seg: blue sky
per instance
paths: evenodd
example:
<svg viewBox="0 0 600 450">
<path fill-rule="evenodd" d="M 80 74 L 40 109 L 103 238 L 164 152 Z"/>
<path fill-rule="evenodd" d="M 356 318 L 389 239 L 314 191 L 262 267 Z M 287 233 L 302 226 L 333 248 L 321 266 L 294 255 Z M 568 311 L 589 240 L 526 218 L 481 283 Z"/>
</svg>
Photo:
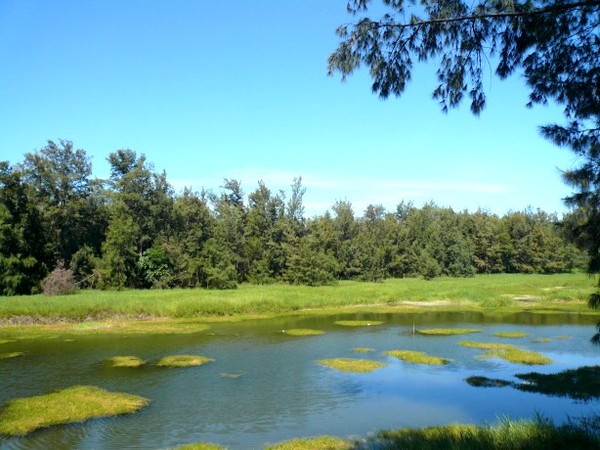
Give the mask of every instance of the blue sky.
<svg viewBox="0 0 600 450">
<path fill-rule="evenodd" d="M 211 2 L 200 0 L 141 1 L 125 0 L 0 0 L 0 159 L 16 163 L 22 161 L 24 153 L 42 148 L 48 140 L 68 139 L 91 156 L 96 177 L 108 177 L 108 153 L 126 147 L 145 154 L 159 172 L 164 169 L 177 192 L 185 186 L 218 190 L 224 178 L 239 179 L 246 193 L 255 189 L 260 178 L 274 191 L 285 189 L 300 175 L 307 190 L 304 200 L 307 216 L 322 214 L 337 200 L 349 200 L 359 216 L 369 203 L 381 204 L 391 211 L 402 200 L 419 205 L 431 200 L 456 210 L 484 208 L 499 214 L 529 206 L 559 213 L 566 211 L 561 201 L 571 190 L 561 182 L 560 171 L 577 163 L 570 151 L 558 148 L 539 137 L 538 125 L 562 120 L 560 109 L 553 107 L 524 108 L 528 93 L 518 75 L 504 82 L 494 78 L 492 68 L 487 82 L 488 106 L 479 119 L 470 115 L 467 104 L 445 115 L 430 97 L 435 85 L 434 66 L 418 66 L 406 93 L 399 99 L 381 100 L 371 92 L 367 70 L 361 70 L 344 83 L 337 77 L 327 77 L 327 57 L 337 46 L 336 27 L 353 19 L 345 12 L 345 0 L 236 0 Z"/>
</svg>

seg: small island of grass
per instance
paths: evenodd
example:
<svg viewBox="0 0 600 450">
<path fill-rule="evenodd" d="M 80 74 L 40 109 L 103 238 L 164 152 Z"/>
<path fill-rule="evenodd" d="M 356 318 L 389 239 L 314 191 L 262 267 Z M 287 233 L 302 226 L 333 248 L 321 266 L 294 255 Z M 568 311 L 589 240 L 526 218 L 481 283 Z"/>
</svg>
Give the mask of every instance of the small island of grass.
<svg viewBox="0 0 600 450">
<path fill-rule="evenodd" d="M 538 343 L 544 343 L 551 342 L 551 338 L 537 338 L 533 340 L 533 342 Z"/>
<path fill-rule="evenodd" d="M 416 330 L 417 334 L 436 336 L 461 335 L 464 334 L 478 333 L 482 331 L 479 329 L 455 328 L 432 328 L 430 329 L 422 329 Z"/>
<path fill-rule="evenodd" d="M 174 355 L 161 358 L 156 364 L 157 366 L 164 367 L 184 367 L 197 366 L 214 361 L 214 359 L 208 358 L 202 356 L 190 355 Z"/>
<path fill-rule="evenodd" d="M 317 361 L 318 363 L 327 367 L 342 371 L 361 373 L 366 373 L 385 367 L 386 364 L 379 362 L 370 360 L 347 358 L 337 358 L 335 359 L 326 359 Z"/>
<path fill-rule="evenodd" d="M 374 348 L 366 347 L 356 347 L 352 349 L 355 352 L 359 353 L 363 353 L 374 352 L 375 350 Z"/>
<path fill-rule="evenodd" d="M 205 443 L 199 442 L 201 443 L 195 443 L 182 446 L 176 448 L 175 450 L 225 450 L 225 448 L 220 446 L 216 444 L 209 443 Z"/>
<path fill-rule="evenodd" d="M 320 436 L 315 438 L 305 439 L 293 439 L 267 446 L 265 450 L 301 450 L 305 449 L 318 450 L 349 450 L 355 448 L 354 444 L 347 440 L 335 437 L 327 436 Z"/>
<path fill-rule="evenodd" d="M 458 344 L 465 347 L 483 349 L 487 351 L 480 357 L 485 359 L 490 358 L 500 358 L 509 362 L 528 365 L 542 365 L 549 364 L 553 361 L 551 359 L 539 353 L 522 349 L 513 345 L 497 343 L 484 343 L 468 341 L 463 341 Z"/>
<path fill-rule="evenodd" d="M 337 325 L 342 326 L 353 327 L 357 327 L 374 326 L 381 325 L 385 322 L 379 321 L 357 320 L 342 320 L 333 322 Z"/>
<path fill-rule="evenodd" d="M 514 331 L 516 332 L 500 332 L 494 333 L 495 336 L 505 338 L 521 338 L 526 337 L 530 334 L 523 332 L 518 332 Z"/>
<path fill-rule="evenodd" d="M 291 336 L 313 336 L 325 334 L 325 332 L 321 330 L 311 329 L 291 329 L 287 330 L 283 330 L 283 332 L 281 333 Z"/>
<path fill-rule="evenodd" d="M 22 352 L 9 352 L 7 353 L 1 353 L 0 355 L 0 359 L 8 359 L 17 357 L 22 356 L 26 353 Z"/>
<path fill-rule="evenodd" d="M 398 350 L 393 350 L 384 352 L 385 355 L 397 358 L 407 362 L 419 364 L 438 365 L 442 365 L 447 364 L 452 361 L 447 359 L 428 355 L 425 353 L 416 351 Z"/>
<path fill-rule="evenodd" d="M 138 396 L 122 393 L 111 392 L 92 386 L 76 386 L 49 394 L 33 397 L 16 399 L 8 402 L 0 413 L 0 434 L 7 435 L 25 435 L 39 429 L 56 425 L 80 422 L 95 418 L 132 413 L 147 405 L 149 400 Z"/>
<path fill-rule="evenodd" d="M 145 361 L 138 357 L 134 356 L 116 356 L 110 358 L 106 361 L 110 366 L 114 367 L 123 368 L 123 367 L 130 368 L 135 368 L 140 367 L 146 363 Z"/>
</svg>

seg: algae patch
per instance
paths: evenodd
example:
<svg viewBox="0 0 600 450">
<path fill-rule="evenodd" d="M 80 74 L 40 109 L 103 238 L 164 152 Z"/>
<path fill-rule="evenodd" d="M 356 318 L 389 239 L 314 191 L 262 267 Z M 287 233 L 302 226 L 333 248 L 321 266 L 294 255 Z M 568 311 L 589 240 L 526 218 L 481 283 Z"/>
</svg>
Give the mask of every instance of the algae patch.
<svg viewBox="0 0 600 450">
<path fill-rule="evenodd" d="M 355 352 L 359 353 L 363 353 L 374 352 L 375 350 L 374 348 L 366 347 L 356 347 L 352 349 Z"/>
<path fill-rule="evenodd" d="M 355 448 L 354 444 L 347 440 L 340 438 L 328 436 L 320 436 L 315 438 L 305 439 L 293 439 L 267 446 L 265 450 L 350 450 Z"/>
<path fill-rule="evenodd" d="M 448 359 L 434 356 L 427 355 L 426 353 L 416 351 L 400 350 L 392 350 L 384 352 L 385 355 L 397 358 L 407 362 L 420 364 L 437 365 L 444 365 L 452 362 Z"/>
<path fill-rule="evenodd" d="M 366 373 L 385 367 L 386 364 L 379 362 L 370 360 L 347 358 L 337 358 L 335 359 L 326 359 L 317 361 L 318 363 L 327 367 L 342 371 L 360 373 Z"/>
<path fill-rule="evenodd" d="M 530 334 L 523 332 L 498 332 L 493 334 L 496 335 L 494 336 L 505 338 L 521 338 L 526 337 Z"/>
<path fill-rule="evenodd" d="M 76 386 L 49 394 L 33 397 L 10 400 L 0 412 L 0 434 L 9 435 L 25 435 L 39 429 L 56 425 L 80 422 L 95 418 L 132 413 L 147 405 L 150 400 L 134 395 L 107 391 L 93 386 Z"/>
<path fill-rule="evenodd" d="M 208 358 L 202 356 L 192 355 L 174 355 L 161 358 L 156 364 L 157 366 L 164 367 L 186 367 L 197 366 L 214 361 L 214 359 Z"/>
</svg>

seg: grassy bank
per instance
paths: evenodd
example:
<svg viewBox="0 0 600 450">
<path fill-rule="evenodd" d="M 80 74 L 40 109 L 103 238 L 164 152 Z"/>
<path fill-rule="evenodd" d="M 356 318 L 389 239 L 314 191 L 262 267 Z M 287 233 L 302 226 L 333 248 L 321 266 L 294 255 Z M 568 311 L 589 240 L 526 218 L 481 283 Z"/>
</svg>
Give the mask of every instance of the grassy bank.
<svg viewBox="0 0 600 450">
<path fill-rule="evenodd" d="M 341 282 L 335 286 L 314 287 L 281 285 L 241 285 L 239 289 L 223 291 L 194 289 L 116 291 L 82 291 L 74 295 L 50 297 L 38 295 L 0 298 L 0 320 L 5 324 L 13 322 L 75 321 L 121 319 L 176 318 L 204 318 L 266 316 L 321 310 L 352 308 L 374 311 L 384 311 L 400 307 L 414 309 L 434 307 L 452 309 L 501 308 L 509 310 L 542 309 L 590 313 L 585 300 L 594 291 L 595 281 L 585 274 L 531 275 L 513 275 L 503 274 L 461 278 L 441 278 L 428 281 L 417 279 L 387 280 L 381 283 Z"/>
</svg>

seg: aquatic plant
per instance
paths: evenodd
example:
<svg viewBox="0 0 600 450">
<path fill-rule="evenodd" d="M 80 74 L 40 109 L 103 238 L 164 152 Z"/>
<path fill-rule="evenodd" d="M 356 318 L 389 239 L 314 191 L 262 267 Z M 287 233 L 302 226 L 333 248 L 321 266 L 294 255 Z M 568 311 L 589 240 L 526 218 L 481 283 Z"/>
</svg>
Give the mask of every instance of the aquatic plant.
<svg viewBox="0 0 600 450">
<path fill-rule="evenodd" d="M 312 336 L 325 334 L 325 332 L 321 330 L 311 329 L 290 329 L 288 330 L 282 330 L 282 333 L 291 336 Z"/>
<path fill-rule="evenodd" d="M 452 361 L 448 359 L 427 355 L 426 353 L 416 351 L 400 350 L 393 350 L 384 352 L 385 355 L 397 358 L 407 362 L 420 364 L 437 365 L 442 365 L 447 364 Z"/>
<path fill-rule="evenodd" d="M 529 365 L 543 365 L 551 363 L 551 359 L 539 353 L 522 349 L 518 347 L 509 344 L 493 343 L 485 343 L 469 341 L 462 341 L 458 344 L 465 347 L 483 349 L 487 351 L 479 358 L 500 358 L 510 362 Z"/>
<path fill-rule="evenodd" d="M 7 353 L 1 353 L 0 355 L 0 359 L 8 359 L 17 357 L 25 355 L 25 353 L 23 352 L 9 352 Z"/>
<path fill-rule="evenodd" d="M 542 343 L 551 342 L 551 339 L 549 338 L 537 338 L 532 340 L 534 341 L 532 342 L 538 343 Z"/>
<path fill-rule="evenodd" d="M 451 335 L 460 335 L 465 334 L 478 333 L 482 331 L 479 329 L 455 328 L 432 328 L 430 329 L 420 329 L 416 330 L 416 333 L 424 335 L 446 336 Z"/>
<path fill-rule="evenodd" d="M 355 448 L 354 444 L 347 440 L 335 437 L 327 436 L 320 436 L 315 438 L 305 439 L 293 439 L 267 446 L 264 450 L 350 450 Z"/>
<path fill-rule="evenodd" d="M 376 370 L 386 366 L 386 364 L 379 362 L 370 360 L 347 358 L 337 358 L 335 359 L 325 359 L 317 361 L 320 364 L 337 370 L 349 372 L 364 373 Z"/>
<path fill-rule="evenodd" d="M 530 334 L 524 332 L 520 332 L 514 331 L 516 332 L 500 332 L 494 333 L 495 336 L 505 338 L 521 338 L 526 337 Z"/>
<path fill-rule="evenodd" d="M 375 351 L 375 349 L 374 348 L 364 347 L 356 347 L 352 349 L 355 352 L 362 353 L 366 353 Z"/>
<path fill-rule="evenodd" d="M 380 321 L 358 320 L 342 320 L 333 322 L 337 325 L 341 326 L 354 327 L 375 326 L 383 324 L 385 322 Z"/>
<path fill-rule="evenodd" d="M 107 359 L 107 363 L 113 367 L 122 367 L 135 368 L 143 365 L 147 362 L 138 357 L 134 356 L 115 356 Z"/>
<path fill-rule="evenodd" d="M 161 358 L 156 364 L 157 366 L 166 367 L 183 367 L 198 366 L 209 362 L 213 362 L 215 360 L 201 356 L 191 355 L 174 355 Z"/>
<path fill-rule="evenodd" d="M 76 386 L 49 394 L 33 397 L 10 400 L 0 412 L 0 434 L 9 435 L 24 435 L 39 429 L 55 425 L 79 422 L 94 418 L 132 413 L 147 405 L 150 400 L 134 395 L 108 391 L 92 386 Z"/>
</svg>

